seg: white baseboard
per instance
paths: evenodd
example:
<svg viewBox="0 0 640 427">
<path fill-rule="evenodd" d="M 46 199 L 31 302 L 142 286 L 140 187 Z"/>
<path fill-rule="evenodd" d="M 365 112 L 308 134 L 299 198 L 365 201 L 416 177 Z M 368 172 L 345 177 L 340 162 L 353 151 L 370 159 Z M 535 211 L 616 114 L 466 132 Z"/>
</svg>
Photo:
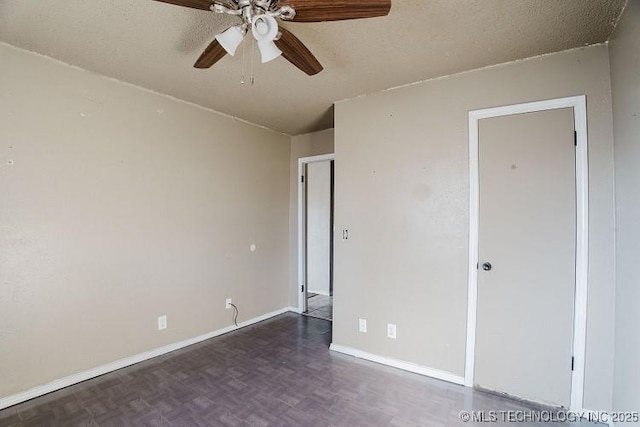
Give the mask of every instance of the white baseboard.
<svg viewBox="0 0 640 427">
<path fill-rule="evenodd" d="M 183 341 L 171 344 L 152 350 L 119 360 L 85 371 L 55 380 L 47 384 L 35 387 L 25 391 L 0 399 L 0 410 L 43 395 L 105 374 L 179 349 L 201 342 L 214 337 L 234 331 L 290 311 L 297 311 L 297 309 L 292 307 L 287 307 L 245 321 L 238 324 L 227 327 Z"/>
<path fill-rule="evenodd" d="M 464 377 L 458 376 L 449 372 L 423 366 L 412 363 L 391 358 L 384 357 L 348 347 L 332 343 L 330 346 L 330 350 L 385 365 L 426 376 L 460 385 L 464 385 Z"/>
</svg>

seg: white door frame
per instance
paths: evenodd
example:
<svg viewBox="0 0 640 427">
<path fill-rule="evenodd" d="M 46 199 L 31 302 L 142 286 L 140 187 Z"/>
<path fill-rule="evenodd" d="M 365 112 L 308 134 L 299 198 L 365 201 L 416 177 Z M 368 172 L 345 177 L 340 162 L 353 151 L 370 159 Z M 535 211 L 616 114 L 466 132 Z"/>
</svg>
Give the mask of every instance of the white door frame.
<svg viewBox="0 0 640 427">
<path fill-rule="evenodd" d="M 305 219 L 306 215 L 306 165 L 312 163 L 335 160 L 335 154 L 322 155 L 300 158 L 298 160 L 298 173 L 297 177 L 298 185 L 298 242 L 297 246 L 298 260 L 298 279 L 297 283 L 298 289 L 298 309 L 301 313 L 305 311 L 307 285 L 306 282 L 306 223 Z"/>
<path fill-rule="evenodd" d="M 570 410 L 575 411 L 583 411 L 587 302 L 588 252 L 588 161 L 586 95 L 470 111 L 469 114 L 470 212 L 469 237 L 469 253 L 467 331 L 465 375 L 465 386 L 474 387 L 474 380 L 478 283 L 478 267 L 479 195 L 479 119 L 566 108 L 573 108 L 574 112 L 575 129 L 577 134 L 576 163 L 576 231 L 576 257 L 573 344 L 574 370 L 572 374 Z"/>
</svg>

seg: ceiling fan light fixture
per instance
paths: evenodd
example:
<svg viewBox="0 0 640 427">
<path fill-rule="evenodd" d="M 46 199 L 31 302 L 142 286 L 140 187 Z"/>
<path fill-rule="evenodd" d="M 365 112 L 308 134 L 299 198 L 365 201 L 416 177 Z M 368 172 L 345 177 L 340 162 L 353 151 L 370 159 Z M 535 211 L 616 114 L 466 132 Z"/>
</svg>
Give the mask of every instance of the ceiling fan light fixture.
<svg viewBox="0 0 640 427">
<path fill-rule="evenodd" d="M 251 23 L 252 33 L 257 42 L 269 41 L 273 41 L 276 37 L 278 33 L 278 24 L 275 18 L 271 16 L 264 14 L 254 16 Z"/>
<path fill-rule="evenodd" d="M 252 33 L 255 39 L 258 43 L 258 47 L 260 51 L 262 59 L 262 63 L 266 63 L 278 58 L 283 52 L 275 45 L 274 41 L 278 34 L 278 24 L 275 18 L 265 14 L 253 16 L 252 23 Z"/>
<path fill-rule="evenodd" d="M 276 45 L 273 41 L 261 41 L 257 43 L 261 54 L 262 63 L 266 63 L 271 61 L 277 58 L 282 55 L 282 52 Z"/>
<path fill-rule="evenodd" d="M 199 69 L 210 68 L 228 54 L 233 56 L 249 30 L 257 43 L 264 63 L 268 62 L 280 56 L 311 77 L 322 71 L 323 67 L 305 45 L 294 35 L 285 28 L 279 28 L 279 21 L 310 22 L 341 21 L 346 20 L 381 17 L 389 14 L 392 0 L 154 0 L 156 1 L 180 6 L 234 16 L 242 21 L 242 25 L 231 27 L 216 36 L 214 41 L 209 44 L 193 66 Z M 251 64 L 253 70 L 254 49 L 252 45 Z M 243 73 L 245 62 L 243 49 Z"/>
<path fill-rule="evenodd" d="M 240 24 L 239 26 L 233 26 L 229 28 L 215 37 L 222 47 L 233 57 L 238 47 L 244 39 L 245 32 Z"/>
</svg>

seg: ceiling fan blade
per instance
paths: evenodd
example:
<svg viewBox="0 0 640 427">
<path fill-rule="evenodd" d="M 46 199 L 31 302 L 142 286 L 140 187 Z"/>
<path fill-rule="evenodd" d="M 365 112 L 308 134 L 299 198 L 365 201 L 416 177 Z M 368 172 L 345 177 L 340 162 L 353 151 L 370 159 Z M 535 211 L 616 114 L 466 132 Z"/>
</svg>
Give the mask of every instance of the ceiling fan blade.
<svg viewBox="0 0 640 427">
<path fill-rule="evenodd" d="M 280 26 L 281 38 L 275 41 L 276 46 L 282 51 L 283 57 L 309 76 L 317 74 L 323 70 L 323 67 L 305 45 L 295 36 L 291 32 Z"/>
<path fill-rule="evenodd" d="M 214 39 L 214 40 L 205 50 L 198 59 L 194 65 L 195 68 L 203 69 L 211 67 L 221 59 L 227 54 L 226 50 L 222 47 L 218 41 Z"/>
<path fill-rule="evenodd" d="M 277 6 L 290 6 L 294 8 L 296 12 L 293 22 L 313 22 L 332 21 L 367 18 L 385 16 L 389 14 L 391 6 L 391 0 L 281 0 Z"/>
<path fill-rule="evenodd" d="M 156 1 L 192 8 L 206 10 L 210 10 L 210 8 L 214 2 L 213 0 L 154 0 Z"/>
</svg>

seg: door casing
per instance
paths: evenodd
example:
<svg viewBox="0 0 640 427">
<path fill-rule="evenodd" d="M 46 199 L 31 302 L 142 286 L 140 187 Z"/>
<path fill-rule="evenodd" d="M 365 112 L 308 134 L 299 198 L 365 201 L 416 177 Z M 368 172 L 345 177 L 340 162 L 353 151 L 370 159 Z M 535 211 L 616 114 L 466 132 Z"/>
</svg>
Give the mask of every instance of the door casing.
<svg viewBox="0 0 640 427">
<path fill-rule="evenodd" d="M 469 111 L 469 160 L 470 182 L 470 202 L 468 288 L 467 333 L 465 364 L 465 386 L 474 387 L 475 353 L 478 285 L 479 187 L 479 120 L 488 118 L 573 107 L 576 135 L 576 270 L 575 274 L 576 284 L 574 307 L 573 344 L 574 369 L 572 373 L 570 410 L 575 411 L 583 411 L 586 330 L 587 302 L 588 252 L 588 152 L 586 106 L 586 95 L 578 96 Z"/>
<path fill-rule="evenodd" d="M 335 154 L 322 155 L 300 158 L 298 160 L 298 173 L 297 177 L 298 183 L 298 236 L 297 251 L 298 257 L 297 261 L 298 267 L 298 278 L 297 282 L 298 290 L 298 310 L 301 314 L 306 311 L 306 289 L 307 285 L 306 280 L 306 204 L 306 179 L 304 178 L 306 173 L 306 165 L 310 163 L 335 160 Z"/>
</svg>

